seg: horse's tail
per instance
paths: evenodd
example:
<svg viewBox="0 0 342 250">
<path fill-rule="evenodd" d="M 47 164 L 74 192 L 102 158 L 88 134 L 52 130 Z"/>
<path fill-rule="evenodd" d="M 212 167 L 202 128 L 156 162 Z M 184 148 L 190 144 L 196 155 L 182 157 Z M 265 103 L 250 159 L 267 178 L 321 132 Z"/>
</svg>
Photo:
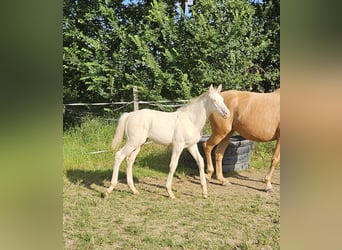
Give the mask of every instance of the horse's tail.
<svg viewBox="0 0 342 250">
<path fill-rule="evenodd" d="M 119 146 L 123 138 L 124 133 L 125 129 L 126 122 L 129 115 L 129 113 L 123 113 L 120 118 L 118 124 L 115 135 L 112 141 L 112 150 L 115 151 Z"/>
</svg>

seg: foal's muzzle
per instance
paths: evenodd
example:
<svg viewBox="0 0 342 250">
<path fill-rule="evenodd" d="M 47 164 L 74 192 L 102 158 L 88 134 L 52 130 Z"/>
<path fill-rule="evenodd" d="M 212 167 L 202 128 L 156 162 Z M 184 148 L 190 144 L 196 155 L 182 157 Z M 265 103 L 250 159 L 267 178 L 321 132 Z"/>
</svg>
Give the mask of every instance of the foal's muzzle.
<svg viewBox="0 0 342 250">
<path fill-rule="evenodd" d="M 229 118 L 230 114 L 230 111 L 227 109 L 221 109 L 223 108 L 219 109 L 220 112 L 222 117 L 225 119 Z"/>
<path fill-rule="evenodd" d="M 227 111 L 223 111 L 222 114 L 223 118 L 225 119 L 229 118 L 230 114 L 228 110 L 228 113 Z"/>
</svg>

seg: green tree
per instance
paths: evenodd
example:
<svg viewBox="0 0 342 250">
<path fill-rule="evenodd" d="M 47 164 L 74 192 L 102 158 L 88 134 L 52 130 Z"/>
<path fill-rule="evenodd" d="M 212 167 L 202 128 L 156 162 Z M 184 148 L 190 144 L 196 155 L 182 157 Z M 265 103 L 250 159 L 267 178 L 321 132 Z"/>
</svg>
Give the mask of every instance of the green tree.
<svg viewBox="0 0 342 250">
<path fill-rule="evenodd" d="M 223 0 L 197 0 L 191 9 L 191 15 L 185 15 L 183 6 L 177 8 L 176 1 L 166 1 L 148 0 L 125 4 L 118 0 L 64 0 L 63 38 L 64 50 L 63 59 L 64 81 L 64 102 L 79 101 L 98 101 L 131 100 L 132 86 L 138 86 L 141 98 L 145 100 L 172 99 L 186 99 L 200 94 L 212 83 L 216 84 L 223 83 L 225 89 L 243 89 L 265 91 L 279 86 L 279 5 L 279 1 L 250 2 L 246 0 L 227 1 Z"/>
<path fill-rule="evenodd" d="M 186 65 L 189 65 L 188 72 L 191 82 L 196 83 L 196 92 L 211 83 L 223 83 L 226 89 L 251 89 L 253 84 L 257 84 L 262 80 L 260 75 L 255 72 L 251 71 L 255 65 L 256 60 L 267 45 L 267 44 L 259 28 L 254 21 L 255 15 L 255 8 L 248 1 L 202 0 L 198 0 L 192 9 L 192 16 L 186 24 L 186 39 L 184 39 L 187 56 Z"/>
<path fill-rule="evenodd" d="M 117 78 L 117 72 L 120 72 L 120 66 L 112 62 L 120 61 L 117 55 L 120 53 L 120 48 L 121 42 L 126 33 L 122 28 L 121 17 L 125 15 L 124 10 L 130 11 L 125 8 L 120 1 L 111 1 L 109 4 L 107 1 L 87 0 L 64 0 L 63 42 L 64 50 L 63 58 L 64 82 L 64 101 L 80 100 L 83 101 L 92 101 L 111 100 L 117 92 L 118 87 Z"/>
<path fill-rule="evenodd" d="M 280 87 L 280 0 L 264 0 L 263 3 L 255 3 L 254 5 L 256 9 L 256 23 L 260 28 L 265 40 L 267 40 L 267 47 L 263 50 L 261 54 L 256 61 L 256 65 L 255 70 L 259 72 L 262 76 L 263 80 L 260 84 L 254 87 L 254 89 L 259 91 L 266 92 L 273 89 Z"/>
</svg>

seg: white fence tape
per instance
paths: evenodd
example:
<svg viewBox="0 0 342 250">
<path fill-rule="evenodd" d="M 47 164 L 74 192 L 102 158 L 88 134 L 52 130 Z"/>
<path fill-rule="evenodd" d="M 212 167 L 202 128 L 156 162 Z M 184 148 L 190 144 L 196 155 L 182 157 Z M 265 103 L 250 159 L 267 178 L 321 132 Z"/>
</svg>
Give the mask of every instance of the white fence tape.
<svg viewBox="0 0 342 250">
<path fill-rule="evenodd" d="M 163 101 L 138 101 L 139 104 L 147 104 L 155 106 L 173 106 L 177 105 L 181 106 L 190 101 L 188 100 L 181 100 L 171 101 L 165 100 Z M 128 105 L 134 103 L 134 101 L 130 101 L 132 102 L 120 102 L 102 103 L 74 103 L 62 104 L 65 106 L 97 106 L 116 105 Z M 167 105 L 169 104 L 162 104 L 165 103 L 184 103 L 182 104 L 173 104 Z"/>
<path fill-rule="evenodd" d="M 129 102 L 120 102 L 104 103 L 76 103 L 62 104 L 65 106 L 97 106 L 114 105 L 121 105 L 123 104 L 128 105 L 133 103 L 133 101 Z"/>
<path fill-rule="evenodd" d="M 102 150 L 98 151 L 88 152 L 88 154 L 96 154 L 108 152 L 111 150 Z"/>
<path fill-rule="evenodd" d="M 112 150 L 98 150 L 100 151 L 95 151 L 89 152 L 86 154 L 96 154 L 109 152 Z M 153 141 L 148 141 L 144 143 L 144 145 L 149 144 L 153 143 L 151 142 Z"/>
</svg>

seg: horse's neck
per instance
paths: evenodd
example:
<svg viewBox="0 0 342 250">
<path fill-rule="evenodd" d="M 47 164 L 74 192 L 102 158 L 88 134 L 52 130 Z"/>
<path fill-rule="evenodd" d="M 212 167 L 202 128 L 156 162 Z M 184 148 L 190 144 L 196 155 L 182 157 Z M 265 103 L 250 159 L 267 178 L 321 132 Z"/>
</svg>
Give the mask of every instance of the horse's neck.
<svg viewBox="0 0 342 250">
<path fill-rule="evenodd" d="M 209 111 L 207 103 L 207 99 L 205 97 L 195 103 L 189 104 L 188 108 L 187 106 L 187 111 L 191 121 L 195 127 L 198 127 L 200 131 L 204 126 L 211 112 Z"/>
</svg>

